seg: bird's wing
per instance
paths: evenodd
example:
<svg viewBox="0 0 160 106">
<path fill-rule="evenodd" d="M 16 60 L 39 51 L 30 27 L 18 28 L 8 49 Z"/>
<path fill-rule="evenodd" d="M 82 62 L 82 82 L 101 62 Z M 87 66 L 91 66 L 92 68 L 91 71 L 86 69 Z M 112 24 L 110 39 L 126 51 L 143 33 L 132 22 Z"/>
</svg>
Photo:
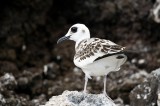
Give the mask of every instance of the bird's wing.
<svg viewBox="0 0 160 106">
<path fill-rule="evenodd" d="M 112 42 L 108 40 L 96 38 L 92 38 L 90 39 L 85 40 L 81 42 L 80 42 L 77 48 L 76 49 L 76 53 L 74 59 L 76 59 L 80 62 L 84 62 L 84 64 L 88 64 L 100 59 L 102 59 L 104 57 L 111 55 L 115 53 L 119 53 L 125 49 L 125 47 L 123 47 Z"/>
</svg>

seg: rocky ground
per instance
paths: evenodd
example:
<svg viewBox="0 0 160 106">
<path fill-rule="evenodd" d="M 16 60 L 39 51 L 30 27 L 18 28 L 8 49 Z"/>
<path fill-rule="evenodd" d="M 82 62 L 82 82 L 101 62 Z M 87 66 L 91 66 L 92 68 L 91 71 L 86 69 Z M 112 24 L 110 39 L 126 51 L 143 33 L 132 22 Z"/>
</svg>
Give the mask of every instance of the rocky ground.
<svg viewBox="0 0 160 106">
<path fill-rule="evenodd" d="M 105 95 L 101 94 L 89 94 L 81 92 L 73 91 L 65 91 L 61 94 L 63 95 L 55 96 L 54 96 L 44 105 L 40 105 L 43 106 L 117 106 L 111 99 L 107 98 L 106 97 Z"/>
<path fill-rule="evenodd" d="M 148 77 L 150 72 L 155 69 L 159 68 L 160 60 L 160 25 L 154 21 L 150 14 L 151 10 L 156 1 L 154 0 L 104 0 L 100 1 L 96 0 L 80 1 L 71 0 L 67 1 L 61 0 L 16 0 L 12 1 L 8 0 L 1 0 L 0 3 L 0 73 L 0 105 L 5 106 L 14 106 L 18 104 L 20 106 L 38 106 L 45 103 L 51 96 L 60 94 L 66 90 L 76 90 L 80 91 L 83 89 L 84 81 L 84 75 L 80 69 L 76 68 L 72 61 L 74 54 L 74 42 L 70 41 L 57 45 L 56 43 L 59 37 L 63 36 L 71 25 L 77 23 L 83 23 L 89 27 L 92 36 L 111 40 L 132 50 L 141 51 L 136 54 L 128 54 L 128 60 L 119 72 L 110 73 L 108 76 L 107 85 L 107 91 L 111 98 L 114 99 L 120 98 L 123 102 L 123 104 L 128 104 L 133 103 L 129 97 L 132 90 L 139 84 L 145 81 Z M 90 93 L 101 93 L 103 87 L 102 78 L 94 78 L 90 80 L 87 88 Z"/>
</svg>

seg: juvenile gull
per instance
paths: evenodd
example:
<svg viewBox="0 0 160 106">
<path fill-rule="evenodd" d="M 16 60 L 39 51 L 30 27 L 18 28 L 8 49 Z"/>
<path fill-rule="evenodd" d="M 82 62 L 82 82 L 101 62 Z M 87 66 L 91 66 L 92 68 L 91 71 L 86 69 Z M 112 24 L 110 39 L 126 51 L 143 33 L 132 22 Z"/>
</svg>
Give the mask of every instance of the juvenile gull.
<svg viewBox="0 0 160 106">
<path fill-rule="evenodd" d="M 90 38 L 90 32 L 88 28 L 83 24 L 74 24 L 68 31 L 66 35 L 65 36 L 60 38 L 57 43 L 59 43 L 65 40 L 72 40 L 76 42 L 75 47 L 74 64 L 78 67 L 82 69 L 82 70 L 85 74 L 85 79 L 84 92 L 86 92 L 87 82 L 88 82 L 88 78 L 91 79 L 91 76 L 104 76 L 104 88 L 103 92 L 108 98 L 106 91 L 106 77 L 108 73 L 113 71 L 117 71 L 120 69 L 121 65 L 123 65 L 127 59 L 127 57 L 124 53 L 125 47 L 123 47 L 114 43 L 111 41 L 103 39 L 95 38 Z"/>
</svg>

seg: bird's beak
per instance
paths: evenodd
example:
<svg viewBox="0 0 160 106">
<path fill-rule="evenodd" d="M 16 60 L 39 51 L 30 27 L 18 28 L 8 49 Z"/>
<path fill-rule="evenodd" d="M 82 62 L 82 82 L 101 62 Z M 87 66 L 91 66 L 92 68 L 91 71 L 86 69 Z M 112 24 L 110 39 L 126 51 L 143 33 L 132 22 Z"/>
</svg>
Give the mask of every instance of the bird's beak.
<svg viewBox="0 0 160 106">
<path fill-rule="evenodd" d="M 65 40 L 69 40 L 70 36 L 64 36 L 60 38 L 57 42 L 57 44 Z"/>
</svg>

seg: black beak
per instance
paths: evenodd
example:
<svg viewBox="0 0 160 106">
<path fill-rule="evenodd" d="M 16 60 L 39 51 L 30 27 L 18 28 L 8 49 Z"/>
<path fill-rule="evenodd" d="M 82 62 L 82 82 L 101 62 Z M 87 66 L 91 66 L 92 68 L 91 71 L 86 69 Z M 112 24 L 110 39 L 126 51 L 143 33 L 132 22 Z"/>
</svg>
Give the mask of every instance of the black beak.
<svg viewBox="0 0 160 106">
<path fill-rule="evenodd" d="M 60 38 L 57 42 L 57 44 L 65 40 L 67 40 L 71 37 L 69 36 L 64 36 Z"/>
</svg>

